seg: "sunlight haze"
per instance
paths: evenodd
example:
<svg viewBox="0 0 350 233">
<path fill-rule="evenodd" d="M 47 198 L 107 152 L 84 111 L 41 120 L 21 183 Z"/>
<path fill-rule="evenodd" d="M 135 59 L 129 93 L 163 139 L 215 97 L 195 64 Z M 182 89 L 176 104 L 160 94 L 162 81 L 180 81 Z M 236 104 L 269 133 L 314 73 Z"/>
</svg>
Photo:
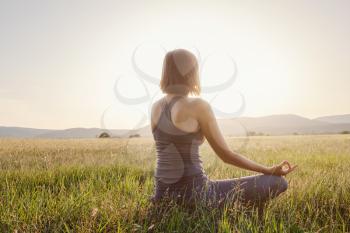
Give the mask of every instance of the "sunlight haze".
<svg viewBox="0 0 350 233">
<path fill-rule="evenodd" d="M 225 82 L 236 70 L 237 74 L 233 85 L 213 93 L 203 93 L 202 97 L 211 102 L 213 107 L 227 113 L 237 111 L 245 99 L 245 108 L 238 116 L 259 116 L 275 114 L 296 114 L 311 118 L 327 115 L 345 114 L 350 113 L 350 43 L 350 1 L 342 1 L 276 1 L 195 1 L 191 2 L 139 1 L 35 1 L 3 0 L 0 5 L 0 126 L 15 126 L 58 129 L 76 127 L 130 128 L 149 124 L 149 110 L 152 102 L 162 96 L 157 86 L 145 81 L 143 86 L 132 64 L 132 57 L 136 47 L 135 62 L 139 69 L 156 78 L 160 78 L 164 49 L 168 51 L 177 48 L 186 48 L 205 61 L 201 74 L 202 86 L 212 86 Z M 135 104 L 123 104 L 115 95 L 116 90 L 123 97 L 136 98 L 146 95 L 145 86 L 149 92 L 149 100 Z M 235 71 L 232 61 L 236 63 Z"/>
</svg>

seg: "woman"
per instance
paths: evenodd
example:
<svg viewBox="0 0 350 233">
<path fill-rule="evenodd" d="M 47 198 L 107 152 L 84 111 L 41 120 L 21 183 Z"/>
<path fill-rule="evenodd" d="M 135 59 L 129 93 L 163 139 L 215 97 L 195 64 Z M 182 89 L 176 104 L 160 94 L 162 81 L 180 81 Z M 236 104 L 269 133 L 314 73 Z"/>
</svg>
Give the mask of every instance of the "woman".
<svg viewBox="0 0 350 233">
<path fill-rule="evenodd" d="M 291 166 L 288 161 L 284 161 L 277 165 L 269 167 L 259 164 L 237 153 L 230 150 L 221 133 L 210 105 L 205 101 L 199 98 L 191 98 L 187 95 L 200 95 L 200 86 L 197 60 L 193 54 L 183 49 L 179 49 L 167 53 L 164 60 L 160 88 L 166 95 L 155 103 L 152 108 L 151 123 L 153 136 L 155 140 L 157 152 L 157 166 L 155 174 L 155 191 L 152 199 L 156 202 L 163 199 L 167 196 L 189 202 L 193 201 L 195 197 L 214 203 L 222 203 L 229 198 L 239 198 L 243 203 L 262 204 L 270 198 L 275 197 L 287 189 L 287 181 L 282 177 L 293 171 L 296 166 Z M 218 156 L 226 163 L 248 170 L 263 174 L 239 178 L 215 181 L 208 179 L 203 170 L 198 148 L 203 142 L 205 137 Z"/>
</svg>

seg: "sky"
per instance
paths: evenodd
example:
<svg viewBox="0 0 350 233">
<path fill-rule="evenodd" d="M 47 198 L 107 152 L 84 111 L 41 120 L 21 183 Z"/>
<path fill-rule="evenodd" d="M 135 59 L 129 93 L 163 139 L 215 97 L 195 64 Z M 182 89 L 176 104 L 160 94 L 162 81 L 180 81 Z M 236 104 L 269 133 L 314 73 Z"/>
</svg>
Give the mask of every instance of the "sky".
<svg viewBox="0 0 350 233">
<path fill-rule="evenodd" d="M 188 49 L 198 57 L 201 68 L 201 82 L 205 89 L 201 97 L 210 102 L 218 117 L 259 116 L 278 114 L 297 114 L 309 118 L 330 115 L 350 113 L 350 1 L 345 0 L 235 1 L 130 1 L 52 0 L 0 0 L 0 126 L 14 126 L 57 129 L 77 127 L 135 128 L 149 123 L 149 110 L 152 103 L 162 96 L 157 85 L 161 72 L 162 62 L 165 52 L 178 48 Z"/>
</svg>

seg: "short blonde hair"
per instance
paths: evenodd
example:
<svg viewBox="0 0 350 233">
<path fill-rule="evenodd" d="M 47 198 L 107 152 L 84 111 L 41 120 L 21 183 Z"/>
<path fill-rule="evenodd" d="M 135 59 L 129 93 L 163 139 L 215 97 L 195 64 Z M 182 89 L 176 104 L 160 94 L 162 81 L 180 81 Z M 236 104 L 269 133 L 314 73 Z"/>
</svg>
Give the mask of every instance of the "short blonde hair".
<svg viewBox="0 0 350 233">
<path fill-rule="evenodd" d="M 164 59 L 163 66 L 162 75 L 160 83 L 160 87 L 163 92 L 168 94 L 189 95 L 187 94 L 199 95 L 201 91 L 199 77 L 198 67 L 198 63 L 196 57 L 190 52 L 186 50 L 182 49 L 177 49 L 167 53 Z"/>
</svg>

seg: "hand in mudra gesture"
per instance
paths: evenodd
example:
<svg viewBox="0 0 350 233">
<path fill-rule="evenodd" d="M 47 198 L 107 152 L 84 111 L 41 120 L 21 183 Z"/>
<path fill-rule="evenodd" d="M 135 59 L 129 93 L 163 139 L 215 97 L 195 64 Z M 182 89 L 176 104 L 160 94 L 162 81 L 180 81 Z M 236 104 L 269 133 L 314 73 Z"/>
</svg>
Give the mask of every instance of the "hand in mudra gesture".
<svg viewBox="0 0 350 233">
<path fill-rule="evenodd" d="M 284 161 L 277 165 L 273 166 L 269 168 L 269 173 L 273 175 L 282 176 L 284 176 L 295 170 L 295 169 L 297 166 L 298 165 L 291 166 L 291 164 L 286 160 L 284 160 Z"/>
</svg>

